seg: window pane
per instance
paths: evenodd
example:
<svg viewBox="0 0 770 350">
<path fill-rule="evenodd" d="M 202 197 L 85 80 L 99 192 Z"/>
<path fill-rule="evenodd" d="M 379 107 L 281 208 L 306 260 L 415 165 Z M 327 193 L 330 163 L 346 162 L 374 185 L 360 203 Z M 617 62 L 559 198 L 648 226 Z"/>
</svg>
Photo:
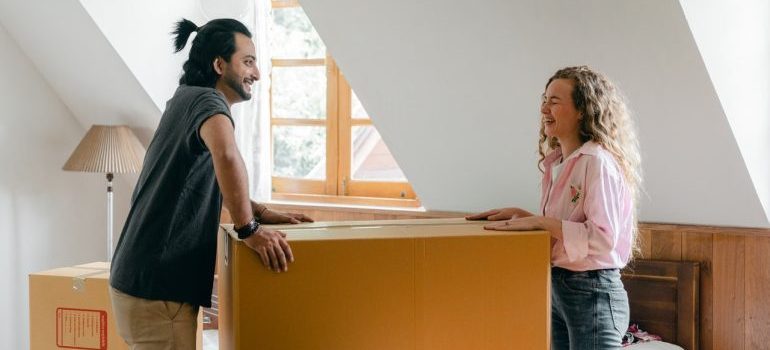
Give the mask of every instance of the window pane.
<svg viewBox="0 0 770 350">
<path fill-rule="evenodd" d="M 369 119 L 368 114 L 361 103 L 354 91 L 351 91 L 351 117 L 354 119 Z"/>
<path fill-rule="evenodd" d="M 270 34 L 271 48 L 271 54 L 273 58 L 325 58 L 325 46 L 303 10 L 299 7 L 292 8 L 278 8 L 272 10 L 272 17 L 273 21 Z"/>
<path fill-rule="evenodd" d="M 310 67 L 273 67 L 272 72 L 272 117 L 322 119 L 326 118 L 326 98 L 327 84 L 325 66 L 314 66 Z"/>
<path fill-rule="evenodd" d="M 351 152 L 351 173 L 353 180 L 382 181 L 390 181 L 407 182 L 406 178 L 377 131 L 373 126 L 354 126 L 352 129 Z"/>
<path fill-rule="evenodd" d="M 309 126 L 273 126 L 273 176 L 309 179 L 324 179 L 326 174 L 326 132 L 325 127 Z"/>
</svg>

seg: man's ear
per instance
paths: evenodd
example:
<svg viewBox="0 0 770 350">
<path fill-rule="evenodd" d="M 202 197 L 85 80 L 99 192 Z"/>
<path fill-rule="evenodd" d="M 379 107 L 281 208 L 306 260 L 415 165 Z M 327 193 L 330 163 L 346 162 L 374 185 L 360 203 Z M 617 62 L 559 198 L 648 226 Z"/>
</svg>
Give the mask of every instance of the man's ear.
<svg viewBox="0 0 770 350">
<path fill-rule="evenodd" d="M 212 66 L 214 70 L 218 75 L 222 75 L 224 70 L 224 61 L 221 57 L 217 57 L 212 61 Z"/>
</svg>

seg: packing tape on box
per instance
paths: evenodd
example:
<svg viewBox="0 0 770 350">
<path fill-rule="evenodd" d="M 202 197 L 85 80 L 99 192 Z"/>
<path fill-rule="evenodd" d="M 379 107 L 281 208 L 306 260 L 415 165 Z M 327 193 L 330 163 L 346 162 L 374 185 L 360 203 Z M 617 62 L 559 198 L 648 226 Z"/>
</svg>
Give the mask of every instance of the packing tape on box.
<svg viewBox="0 0 770 350">
<path fill-rule="evenodd" d="M 231 237 L 229 233 L 225 235 L 224 236 L 224 254 L 223 252 L 224 265 L 227 266 L 229 265 L 230 245 L 230 241 L 229 241 Z"/>
<path fill-rule="evenodd" d="M 85 282 L 87 278 L 96 275 L 104 273 L 109 271 L 109 268 L 93 268 L 94 271 L 86 273 L 73 277 L 72 287 L 73 291 L 81 293 L 85 292 L 86 286 Z"/>
<path fill-rule="evenodd" d="M 395 220 L 352 221 L 342 221 L 335 223 L 327 223 L 322 225 L 303 223 L 305 224 L 293 225 L 289 224 L 283 225 L 268 225 L 271 229 L 275 229 L 279 230 L 283 229 L 295 231 L 311 230 L 320 231 L 343 228 L 358 229 L 376 229 L 384 227 L 401 227 L 427 225 L 436 226 L 448 226 L 477 225 L 485 221 L 480 221 L 466 220 L 463 218 L 456 218 L 452 219 L 417 219 Z M 235 233 L 233 224 L 220 224 L 220 227 L 226 231 L 231 237 L 237 240 L 237 233 Z"/>
</svg>

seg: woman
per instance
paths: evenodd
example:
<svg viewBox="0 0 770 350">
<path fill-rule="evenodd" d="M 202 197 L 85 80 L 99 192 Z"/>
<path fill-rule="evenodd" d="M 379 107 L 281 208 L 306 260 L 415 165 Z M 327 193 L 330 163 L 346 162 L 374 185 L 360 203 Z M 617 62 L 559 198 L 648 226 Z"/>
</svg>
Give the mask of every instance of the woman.
<svg viewBox="0 0 770 350">
<path fill-rule="evenodd" d="M 497 209 L 466 217 L 470 220 L 507 220 L 485 226 L 489 230 L 530 230 L 543 229 L 551 232 L 552 288 L 552 349 L 619 349 L 629 321 L 628 299 L 618 271 L 626 265 L 635 249 L 636 231 L 635 201 L 641 180 L 638 148 L 632 123 L 620 93 L 606 77 L 585 66 L 560 69 L 548 81 L 541 105 L 540 154 L 539 168 L 543 173 L 540 212 L 536 215 L 518 208 Z"/>
</svg>

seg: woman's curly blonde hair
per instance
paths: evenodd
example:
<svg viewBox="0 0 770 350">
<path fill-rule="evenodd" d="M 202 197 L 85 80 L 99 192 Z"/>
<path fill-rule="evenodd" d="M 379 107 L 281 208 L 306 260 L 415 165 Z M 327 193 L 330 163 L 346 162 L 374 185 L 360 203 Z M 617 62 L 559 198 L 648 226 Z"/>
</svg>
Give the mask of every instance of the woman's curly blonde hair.
<svg viewBox="0 0 770 350">
<path fill-rule="evenodd" d="M 594 141 L 611 153 L 623 172 L 626 183 L 630 191 L 635 208 L 641 190 L 642 178 L 640 153 L 634 125 L 629 113 L 623 96 L 613 83 L 602 74 L 593 70 L 587 66 L 574 66 L 560 69 L 549 79 L 546 88 L 554 79 L 570 79 L 574 84 L 572 98 L 575 106 L 581 117 L 579 128 L 579 134 L 581 142 Z M 543 123 L 541 122 L 538 150 L 540 157 L 538 164 L 539 170 L 544 171 L 542 164 L 547 153 L 559 147 L 559 141 L 555 138 L 546 136 Z M 634 211 L 634 247 L 638 246 L 636 242 L 636 214 Z"/>
</svg>

